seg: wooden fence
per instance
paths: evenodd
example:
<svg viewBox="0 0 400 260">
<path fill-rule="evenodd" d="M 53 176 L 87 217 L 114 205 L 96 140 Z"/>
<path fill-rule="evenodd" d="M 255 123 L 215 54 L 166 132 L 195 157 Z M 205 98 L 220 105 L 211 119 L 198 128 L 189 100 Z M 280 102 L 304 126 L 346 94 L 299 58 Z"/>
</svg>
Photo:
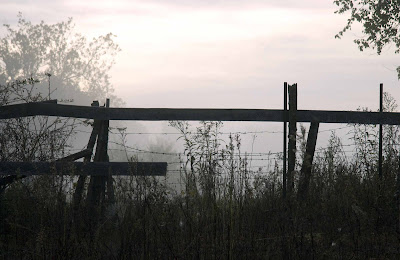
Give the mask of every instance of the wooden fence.
<svg viewBox="0 0 400 260">
<path fill-rule="evenodd" d="M 114 108 L 94 106 L 89 107 L 57 104 L 56 100 L 46 102 L 19 104 L 0 107 L 0 119 L 6 119 L 39 115 L 46 116 L 69 117 L 91 119 L 98 121 L 108 122 L 108 120 L 136 120 L 151 121 L 174 120 L 201 121 L 240 121 L 283 122 L 284 126 L 283 187 L 283 195 L 286 196 L 286 192 L 291 193 L 294 185 L 293 178 L 296 154 L 296 122 L 310 122 L 311 126 L 308 137 L 306 153 L 307 155 L 302 168 L 299 190 L 307 190 L 311 172 L 311 166 L 317 138 L 319 123 L 345 123 L 386 125 L 400 125 L 400 113 L 382 111 L 383 84 L 380 85 L 380 112 L 342 111 L 314 110 L 297 110 L 297 84 L 289 85 L 284 82 L 284 106 L 282 110 L 278 109 L 203 109 L 153 108 Z M 380 127 L 379 175 L 382 176 L 382 127 Z M 166 164 L 160 164 L 155 167 L 160 175 L 164 174 L 166 170 Z M 289 123 L 289 143 L 286 135 L 287 123 Z M 0 168 L 0 175 L 11 172 L 4 171 Z M 286 107 L 289 93 L 289 109 Z M 286 157 L 288 161 L 288 169 L 286 172 Z M 88 175 L 91 171 L 86 168 Z M 288 158 L 285 155 L 288 150 Z M 129 167 L 120 165 L 119 167 Z M 78 169 L 80 166 L 75 165 Z"/>
</svg>

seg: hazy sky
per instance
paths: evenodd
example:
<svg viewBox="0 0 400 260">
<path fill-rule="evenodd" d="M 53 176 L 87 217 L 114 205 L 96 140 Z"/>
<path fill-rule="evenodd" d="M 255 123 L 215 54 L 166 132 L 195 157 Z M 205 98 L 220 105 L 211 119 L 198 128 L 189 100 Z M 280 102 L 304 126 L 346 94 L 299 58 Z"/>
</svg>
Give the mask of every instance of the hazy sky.
<svg viewBox="0 0 400 260">
<path fill-rule="evenodd" d="M 115 34 L 122 50 L 118 55 L 112 73 L 112 81 L 117 95 L 124 99 L 128 107 L 185 107 L 208 108 L 283 108 L 283 82 L 298 83 L 298 109 L 354 110 L 360 107 L 368 107 L 374 110 L 379 108 L 379 83 L 384 83 L 385 91 L 389 91 L 396 99 L 400 99 L 400 84 L 395 70 L 400 61 L 390 48 L 385 49 L 380 57 L 373 51 L 360 52 L 352 40 L 361 34 L 359 29 L 351 30 L 341 41 L 333 37 L 345 25 L 347 16 L 334 14 L 336 7 L 331 0 L 286 0 L 232 0 L 228 1 L 196 0 L 153 0 L 139 1 L 117 0 L 109 1 L 67 0 L 63 1 L 49 0 L 0 0 L 0 23 L 16 24 L 18 12 L 22 12 L 24 17 L 36 23 L 42 20 L 48 23 L 64 21 L 72 16 L 77 30 L 90 38 L 111 32 Z M 281 148 L 281 138 L 271 136 L 274 150 Z M 249 129 L 265 129 L 266 125 L 248 123 Z M 269 123 L 272 129 L 281 129 L 281 124 Z M 266 150 L 264 141 L 256 150 Z M 0 35 L 4 36 L 4 29 L 0 29 Z M 233 123 L 233 127 L 242 123 Z"/>
<path fill-rule="evenodd" d="M 34 22 L 44 21 L 50 23 L 63 21 L 72 16 L 78 31 L 90 37 L 112 32 L 117 35 L 117 41 L 122 49 L 116 59 L 116 64 L 112 71 L 112 81 L 118 95 L 124 99 L 129 107 L 193 107 L 282 108 L 283 82 L 298 83 L 299 99 L 299 109 L 355 109 L 360 106 L 368 106 L 374 109 L 378 108 L 379 82 L 385 83 L 385 89 L 393 94 L 396 99 L 400 97 L 400 88 L 395 69 L 400 61 L 389 48 L 379 57 L 373 51 L 359 52 L 352 39 L 361 33 L 354 30 L 341 40 L 334 39 L 334 35 L 344 26 L 347 17 L 334 14 L 336 7 L 331 0 L 285 1 L 237 0 L 223 1 L 165 0 L 129 1 L 36 0 L 2 0 L 0 7 L 0 22 L 14 24 L 17 19 L 17 13 L 21 11 L 24 17 Z M 4 28 L 0 33 L 4 36 Z"/>
</svg>

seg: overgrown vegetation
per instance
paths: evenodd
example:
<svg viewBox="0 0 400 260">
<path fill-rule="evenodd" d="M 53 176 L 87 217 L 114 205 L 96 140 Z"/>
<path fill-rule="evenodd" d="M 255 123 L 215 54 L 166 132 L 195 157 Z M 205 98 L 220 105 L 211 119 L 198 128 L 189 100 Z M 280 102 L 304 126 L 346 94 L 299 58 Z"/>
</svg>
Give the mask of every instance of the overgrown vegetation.
<svg viewBox="0 0 400 260">
<path fill-rule="evenodd" d="M 135 176 L 115 179 L 116 203 L 107 206 L 98 223 L 86 222 L 91 212 L 81 211 L 82 219 L 77 219 L 73 212 L 71 197 L 76 179 L 72 177 L 53 177 L 21 180 L 8 187 L 1 195 L 0 206 L 0 257 L 6 259 L 50 259 L 57 258 L 80 259 L 317 259 L 325 258 L 350 259 L 383 258 L 394 259 L 400 255 L 399 210 L 397 187 L 399 163 L 398 155 L 398 127 L 385 126 L 383 178 L 379 180 L 377 170 L 377 137 L 374 126 L 354 125 L 351 132 L 357 147 L 352 155 L 346 155 L 340 138 L 332 131 L 328 146 L 316 154 L 308 196 L 305 200 L 298 201 L 295 195 L 282 199 L 282 169 L 277 166 L 267 174 L 251 171 L 249 167 L 250 159 L 242 153 L 240 136 L 230 136 L 227 144 L 220 139 L 221 122 L 203 122 L 194 132 L 186 122 L 170 122 L 180 132 L 185 144 L 184 151 L 186 157 L 180 171 L 183 186 L 179 191 L 168 186 L 163 178 Z M 393 99 L 386 95 L 386 110 L 394 109 Z M 305 129 L 300 136 L 298 148 L 304 147 Z"/>
</svg>

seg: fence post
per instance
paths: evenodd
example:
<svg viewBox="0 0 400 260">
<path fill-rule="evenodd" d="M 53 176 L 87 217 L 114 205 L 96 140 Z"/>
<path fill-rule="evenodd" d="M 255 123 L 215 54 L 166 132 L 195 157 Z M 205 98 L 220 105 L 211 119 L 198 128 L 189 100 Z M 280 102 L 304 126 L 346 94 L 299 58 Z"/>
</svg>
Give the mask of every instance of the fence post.
<svg viewBox="0 0 400 260">
<path fill-rule="evenodd" d="M 97 219 L 100 215 L 103 209 L 103 205 L 105 196 L 105 187 L 107 179 L 107 176 L 92 176 L 89 183 L 87 199 L 88 211 L 91 216 L 91 220 L 93 221 L 92 225 L 96 225 Z M 107 152 L 108 148 L 108 132 L 109 120 L 101 120 L 100 124 L 95 156 L 94 159 L 95 162 L 104 162 L 108 161 L 108 156 Z M 105 105 L 109 105 L 109 101 L 107 101 Z"/>
<path fill-rule="evenodd" d="M 291 196 L 294 186 L 294 177 L 296 158 L 296 134 L 297 128 L 296 126 L 297 122 L 297 118 L 296 114 L 297 110 L 297 83 L 289 86 L 288 91 L 289 89 L 289 130 L 288 153 L 288 161 L 287 184 L 287 193 Z"/>
<path fill-rule="evenodd" d="M 382 151 L 383 133 L 382 124 L 379 124 L 379 178 L 382 179 Z M 380 108 L 379 112 L 381 113 L 382 116 L 383 110 L 383 83 L 381 83 L 380 86 Z"/>
<path fill-rule="evenodd" d="M 309 185 L 311 177 L 311 173 L 313 160 L 317 139 L 319 124 L 319 122 L 311 122 L 308 134 L 306 148 L 306 153 L 305 153 L 301 170 L 298 191 L 298 199 L 302 200 L 306 198 L 308 194 Z"/>
<path fill-rule="evenodd" d="M 82 199 L 82 196 L 86 180 L 86 176 L 84 175 L 80 175 L 79 177 L 73 197 L 73 208 L 76 216 L 77 212 L 78 214 L 80 204 Z M 90 155 L 85 156 L 84 161 L 85 162 L 90 162 L 93 151 L 93 149 L 97 139 L 99 131 L 100 123 L 98 120 L 94 120 L 93 125 L 92 133 L 91 133 L 87 147 L 88 150 L 89 148 L 92 152 Z M 99 102 L 97 101 L 93 101 L 91 105 L 93 107 L 99 107 Z"/>
<path fill-rule="evenodd" d="M 288 122 L 287 113 L 287 82 L 284 82 L 284 114 L 283 133 L 283 191 L 283 198 L 286 198 L 287 188 L 287 141 L 287 120 Z"/>
<path fill-rule="evenodd" d="M 112 204 L 115 202 L 114 188 L 113 185 L 113 178 L 111 174 L 109 174 L 109 176 L 107 178 L 107 194 L 108 202 Z M 107 133 L 106 137 L 107 139 L 106 142 L 106 150 L 108 150 L 108 136 L 109 122 L 107 119 L 106 124 Z M 110 106 L 110 99 L 107 98 L 106 101 L 106 107 L 109 108 Z M 108 153 L 106 153 L 105 158 L 106 161 L 109 162 L 109 158 Z"/>
<path fill-rule="evenodd" d="M 398 166 L 396 182 L 396 190 L 397 214 L 397 231 L 399 235 L 400 233 L 400 154 L 398 157 Z"/>
</svg>

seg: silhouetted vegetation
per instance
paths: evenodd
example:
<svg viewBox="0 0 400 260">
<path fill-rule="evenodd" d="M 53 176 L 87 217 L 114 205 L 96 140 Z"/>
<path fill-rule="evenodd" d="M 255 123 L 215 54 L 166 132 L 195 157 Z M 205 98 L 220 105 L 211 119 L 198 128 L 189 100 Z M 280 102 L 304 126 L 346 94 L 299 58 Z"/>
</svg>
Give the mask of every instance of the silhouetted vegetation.
<svg viewBox="0 0 400 260">
<path fill-rule="evenodd" d="M 277 166 L 267 174 L 248 170 L 249 158 L 240 152 L 241 136 L 231 136 L 226 144 L 218 138 L 222 123 L 204 122 L 194 133 L 189 131 L 190 126 L 184 122 L 171 122 L 173 126 L 181 131 L 187 157 L 181 169 L 182 188 L 178 191 L 166 185 L 163 179 L 136 176 L 115 179 L 116 203 L 105 205 L 98 222 L 90 222 L 90 213 L 82 209 L 81 218 L 74 217 L 71 200 L 76 178 L 51 176 L 21 180 L 8 187 L 1 196 L 0 236 L 0 247 L 1 257 L 7 259 L 21 258 L 36 259 L 60 258 L 79 259 L 243 259 L 251 258 L 274 259 L 304 259 L 337 258 L 341 259 L 394 258 L 400 254 L 398 226 L 399 214 L 396 178 L 399 166 L 397 147 L 398 140 L 397 127 L 389 126 L 385 130 L 384 176 L 382 180 L 377 177 L 376 142 L 372 127 L 366 130 L 364 125 L 355 125 L 352 132 L 356 146 L 355 153 L 350 157 L 345 155 L 340 138 L 332 133 L 328 146 L 321 150 L 314 159 L 313 173 L 307 197 L 299 202 L 295 196 L 282 199 L 281 169 Z M 300 138 L 299 147 L 304 147 L 304 139 Z"/>
</svg>

